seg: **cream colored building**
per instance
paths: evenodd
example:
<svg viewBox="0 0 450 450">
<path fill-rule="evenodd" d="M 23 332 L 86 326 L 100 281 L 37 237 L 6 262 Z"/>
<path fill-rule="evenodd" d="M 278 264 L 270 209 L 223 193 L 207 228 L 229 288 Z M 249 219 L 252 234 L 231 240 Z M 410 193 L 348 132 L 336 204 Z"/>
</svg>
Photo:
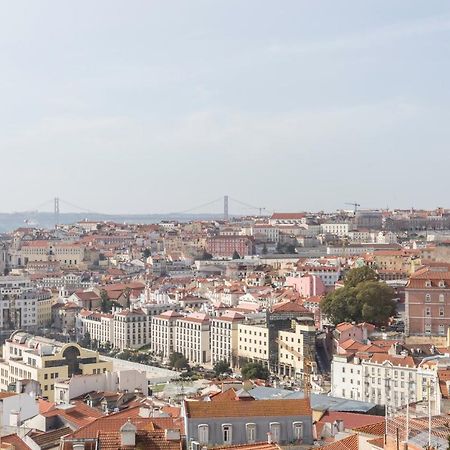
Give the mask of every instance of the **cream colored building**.
<svg viewBox="0 0 450 450">
<path fill-rule="evenodd" d="M 238 324 L 238 358 L 240 364 L 245 361 L 253 361 L 260 362 L 266 365 L 269 363 L 269 330 L 265 320 L 253 321 L 241 323 Z"/>
<path fill-rule="evenodd" d="M 46 327 L 50 325 L 52 321 L 52 306 L 55 302 L 55 300 L 52 296 L 51 298 L 38 299 L 37 304 L 37 323 L 38 327 Z"/>
<path fill-rule="evenodd" d="M 151 342 L 151 349 L 153 353 L 160 356 L 164 359 L 168 359 L 174 351 L 175 335 L 176 323 L 178 319 L 182 317 L 182 315 L 175 311 L 167 311 L 159 315 L 153 316 L 151 320 L 152 325 Z"/>
<path fill-rule="evenodd" d="M 112 370 L 112 363 L 100 360 L 99 353 L 81 348 L 77 343 L 62 343 L 49 339 L 32 335 L 21 331 L 15 331 L 5 342 L 3 346 L 3 358 L 0 362 L 0 390 L 4 391 L 8 390 L 8 385 L 22 379 L 31 379 L 39 382 L 42 390 L 42 395 L 54 402 L 54 389 L 55 381 L 60 378 L 69 378 L 74 375 L 97 374 Z"/>
<path fill-rule="evenodd" d="M 134 309 L 130 310 L 126 309 L 122 311 L 114 314 L 113 340 L 112 341 L 113 347 L 121 349 L 136 349 L 150 343 L 150 325 L 151 327 L 150 317 L 141 309 Z"/>
<path fill-rule="evenodd" d="M 79 325 L 77 327 L 81 336 L 83 336 L 88 332 L 92 343 L 95 339 L 100 345 L 108 342 L 113 346 L 114 338 L 114 323 L 113 315 L 111 314 L 88 311 L 83 310 L 78 314 L 77 321 L 79 321 Z"/>
<path fill-rule="evenodd" d="M 208 315 L 196 312 L 180 318 L 176 321 L 175 336 L 175 343 L 174 348 L 175 352 L 181 353 L 193 364 L 202 364 L 210 361 L 210 319 Z"/>
<path fill-rule="evenodd" d="M 210 330 L 211 342 L 211 361 L 213 365 L 218 361 L 228 361 L 232 367 L 235 365 L 237 360 L 238 340 L 238 325 L 244 320 L 244 316 L 234 311 L 228 311 L 220 316 L 211 318 L 211 326 Z"/>
<path fill-rule="evenodd" d="M 41 240 L 37 240 L 33 241 L 23 241 L 20 251 L 23 263 L 42 261 L 58 261 L 65 268 L 78 267 L 83 264 L 85 249 L 80 243 L 72 243 Z"/>
<path fill-rule="evenodd" d="M 278 351 L 279 371 L 280 375 L 284 375 L 294 378 L 302 378 L 308 365 L 311 372 L 315 370 L 315 335 L 316 331 L 314 321 L 314 319 L 310 319 L 292 320 L 292 328 L 289 330 L 282 330 L 278 331 Z"/>
</svg>

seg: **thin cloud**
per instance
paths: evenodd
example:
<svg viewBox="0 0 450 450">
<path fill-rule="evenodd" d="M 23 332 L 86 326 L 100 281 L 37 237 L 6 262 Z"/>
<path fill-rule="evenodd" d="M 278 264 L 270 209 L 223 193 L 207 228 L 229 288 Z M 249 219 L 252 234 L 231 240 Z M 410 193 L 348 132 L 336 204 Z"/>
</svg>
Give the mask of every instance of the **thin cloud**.
<svg viewBox="0 0 450 450">
<path fill-rule="evenodd" d="M 268 47 L 269 52 L 284 54 L 303 54 L 330 51 L 347 51 L 364 49 L 380 45 L 384 45 L 396 40 L 442 32 L 450 31 L 450 17 L 434 17 L 425 20 L 405 23 L 401 23 L 370 30 L 360 33 L 354 33 L 343 37 L 339 37 L 323 41 L 307 42 L 296 44 L 273 44 Z"/>
</svg>

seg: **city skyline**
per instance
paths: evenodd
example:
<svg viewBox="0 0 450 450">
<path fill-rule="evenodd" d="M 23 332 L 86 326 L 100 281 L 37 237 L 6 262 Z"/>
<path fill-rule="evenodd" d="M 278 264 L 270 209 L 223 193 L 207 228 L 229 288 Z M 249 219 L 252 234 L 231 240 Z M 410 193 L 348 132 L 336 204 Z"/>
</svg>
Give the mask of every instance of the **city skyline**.
<svg viewBox="0 0 450 450">
<path fill-rule="evenodd" d="M 450 117 L 446 76 L 449 66 L 450 5 L 435 1 L 371 2 L 285 2 L 281 5 L 271 2 L 204 2 L 176 3 L 103 1 L 62 4 L 44 1 L 38 3 L 0 3 L 0 44 L 4 57 L 0 62 L 0 145 L 3 169 L 0 184 L 3 193 L 0 212 L 32 210 L 47 198 L 60 196 L 93 211 L 115 214 L 167 213 L 186 209 L 226 194 L 271 211 L 336 210 L 355 200 L 365 208 L 430 208 L 447 206 L 448 121 Z"/>
</svg>

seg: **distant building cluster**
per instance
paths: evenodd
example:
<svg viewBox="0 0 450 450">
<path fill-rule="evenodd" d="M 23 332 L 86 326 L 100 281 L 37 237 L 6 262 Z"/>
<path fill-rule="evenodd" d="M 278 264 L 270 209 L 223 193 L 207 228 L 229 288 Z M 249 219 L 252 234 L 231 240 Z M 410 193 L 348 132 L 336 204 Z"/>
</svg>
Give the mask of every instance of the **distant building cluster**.
<svg viewBox="0 0 450 450">
<path fill-rule="evenodd" d="M 3 344 L 0 364 L 1 448 L 54 448 L 69 449 L 128 448 L 201 449 L 205 448 L 276 449 L 290 445 L 299 448 L 317 446 L 337 450 L 393 448 L 402 442 L 415 449 L 423 448 L 431 439 L 431 449 L 445 445 L 444 420 L 449 410 L 450 362 L 450 211 L 441 208 L 431 211 L 405 210 L 356 210 L 331 213 L 275 213 L 270 216 L 238 217 L 223 221 L 164 221 L 158 224 L 128 224 L 87 220 L 47 230 L 28 226 L 0 235 L 0 328 Z M 396 311 L 382 323 L 346 318 L 335 320 L 324 302 L 345 293 L 349 317 L 356 306 L 346 279 L 358 269 L 371 273 L 376 287 L 389 285 Z M 378 311 L 375 298 L 369 311 L 376 320 Z"/>
</svg>

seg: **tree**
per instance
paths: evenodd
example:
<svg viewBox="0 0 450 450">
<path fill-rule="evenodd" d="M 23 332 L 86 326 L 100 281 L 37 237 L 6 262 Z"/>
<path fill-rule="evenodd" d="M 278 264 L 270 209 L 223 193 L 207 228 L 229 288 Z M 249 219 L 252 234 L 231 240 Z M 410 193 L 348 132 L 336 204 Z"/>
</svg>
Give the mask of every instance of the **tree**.
<svg viewBox="0 0 450 450">
<path fill-rule="evenodd" d="M 177 370 L 180 370 L 189 368 L 189 366 L 187 358 L 181 353 L 177 352 L 173 352 L 170 356 L 169 358 L 169 362 L 171 366 Z"/>
<path fill-rule="evenodd" d="M 238 252 L 236 251 L 238 250 L 234 250 L 234 252 L 232 256 L 233 261 L 234 260 L 239 259 L 241 258 Z"/>
<path fill-rule="evenodd" d="M 379 326 L 384 325 L 388 322 L 389 318 L 395 314 L 396 309 L 396 305 L 393 299 L 394 295 L 393 289 L 384 283 L 371 280 L 359 282 L 356 286 L 352 286 L 353 282 L 349 285 L 345 284 L 343 288 L 339 288 L 325 296 L 320 305 L 321 311 L 324 314 L 335 324 L 343 322 L 369 322 Z M 360 272 L 355 277 L 356 280 L 360 276 Z"/>
<path fill-rule="evenodd" d="M 247 380 L 248 379 L 261 379 L 266 380 L 270 377 L 270 373 L 267 367 L 258 362 L 249 362 L 242 367 L 241 372 L 243 379 Z"/>
<path fill-rule="evenodd" d="M 128 287 L 127 286 L 123 292 L 124 298 L 125 296 L 127 308 L 129 308 L 131 307 L 131 303 L 130 299 L 131 295 L 131 289 Z"/>
<path fill-rule="evenodd" d="M 351 269 L 347 274 L 344 281 L 344 285 L 347 287 L 356 287 L 360 283 L 366 281 L 377 281 L 379 278 L 376 272 L 371 268 L 367 266 L 363 266 L 363 267 Z"/>
<path fill-rule="evenodd" d="M 262 254 L 265 255 L 269 252 L 268 251 L 266 243 L 264 243 L 262 250 Z"/>
<path fill-rule="evenodd" d="M 101 311 L 105 313 L 110 313 L 112 309 L 113 302 L 109 299 L 108 294 L 106 290 L 102 289 L 100 293 L 101 301 Z"/>
<path fill-rule="evenodd" d="M 216 362 L 213 368 L 214 372 L 217 377 L 221 376 L 223 374 L 228 374 L 232 372 L 229 362 L 225 360 L 221 360 Z"/>
<path fill-rule="evenodd" d="M 91 346 L 91 337 L 89 332 L 86 332 L 79 342 L 79 345 L 84 348 L 90 348 Z"/>
<path fill-rule="evenodd" d="M 213 259 L 213 255 L 210 253 L 209 253 L 205 250 L 203 250 L 202 258 L 200 259 L 205 260 L 211 260 Z"/>
<path fill-rule="evenodd" d="M 146 259 L 150 257 L 151 255 L 151 250 L 149 248 L 145 248 L 143 252 L 143 257 Z"/>
</svg>

